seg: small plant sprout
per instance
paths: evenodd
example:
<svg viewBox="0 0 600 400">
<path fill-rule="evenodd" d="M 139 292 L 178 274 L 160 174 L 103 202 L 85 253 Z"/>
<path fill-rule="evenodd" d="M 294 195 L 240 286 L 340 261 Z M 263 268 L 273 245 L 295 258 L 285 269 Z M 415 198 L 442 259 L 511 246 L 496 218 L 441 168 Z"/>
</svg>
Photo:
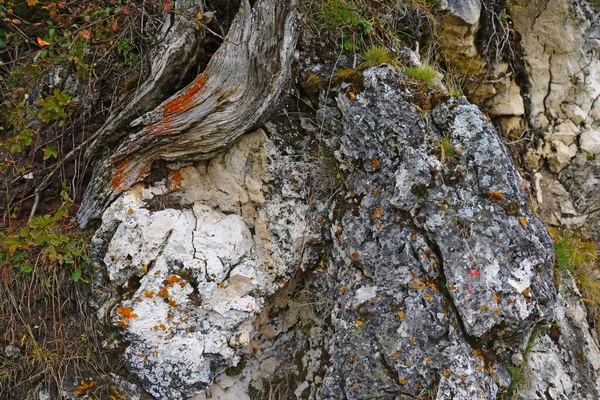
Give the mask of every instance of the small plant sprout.
<svg viewBox="0 0 600 400">
<path fill-rule="evenodd" d="M 449 158 L 455 155 L 457 153 L 456 152 L 452 145 L 451 140 L 449 136 L 444 136 L 440 141 L 440 148 L 441 156 L 440 160 L 443 164 L 445 162 L 447 157 Z"/>
</svg>

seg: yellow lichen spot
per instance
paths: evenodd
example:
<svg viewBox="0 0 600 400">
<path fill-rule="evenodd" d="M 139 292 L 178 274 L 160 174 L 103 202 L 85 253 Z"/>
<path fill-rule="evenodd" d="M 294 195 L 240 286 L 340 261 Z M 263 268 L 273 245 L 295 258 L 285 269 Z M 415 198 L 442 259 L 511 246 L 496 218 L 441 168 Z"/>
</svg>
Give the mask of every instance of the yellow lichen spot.
<svg viewBox="0 0 600 400">
<path fill-rule="evenodd" d="M 363 323 L 363 321 L 359 320 L 357 320 L 356 323 L 357 326 L 361 326 Z"/>
<path fill-rule="evenodd" d="M 154 296 L 154 292 L 152 291 L 148 291 L 148 290 L 144 292 L 144 295 L 148 298 L 153 298 Z"/>
<path fill-rule="evenodd" d="M 462 376 L 459 378 L 463 381 L 467 380 L 466 379 L 466 376 Z"/>
<path fill-rule="evenodd" d="M 417 341 L 416 337 L 413 337 L 410 339 L 410 343 L 415 344 L 417 343 Z"/>
<path fill-rule="evenodd" d="M 404 385 L 406 382 L 406 380 L 402 378 L 399 378 L 398 381 L 400 385 Z"/>
<path fill-rule="evenodd" d="M 410 366 L 410 362 L 409 361 L 405 361 L 404 365 L 405 363 L 405 366 Z"/>
<path fill-rule="evenodd" d="M 349 355 L 348 358 L 347 358 L 350 363 L 356 363 L 357 361 L 358 360 L 354 357 Z"/>
<path fill-rule="evenodd" d="M 451 373 L 452 372 L 448 369 L 447 369 L 443 371 L 444 376 L 446 376 L 446 377 L 450 375 Z"/>
<path fill-rule="evenodd" d="M 144 273 L 144 274 L 148 272 L 148 268 L 147 266 L 143 266 L 141 269 L 142 273 Z"/>
<path fill-rule="evenodd" d="M 481 310 L 485 311 L 489 310 L 489 306 L 487 305 L 483 305 L 482 307 L 481 305 Z"/>
<path fill-rule="evenodd" d="M 356 252 L 353 252 L 350 254 L 351 258 L 357 259 L 359 257 L 359 253 L 355 251 Z"/>
<path fill-rule="evenodd" d="M 490 374 L 493 372 L 493 369 L 491 365 L 488 365 L 487 369 Z"/>
<path fill-rule="evenodd" d="M 175 300 L 171 298 L 170 300 L 169 298 L 169 305 L 174 308 L 177 308 L 178 306 Z"/>
<path fill-rule="evenodd" d="M 499 311 L 499 308 L 494 308 L 493 312 L 496 313 L 500 312 Z"/>
<path fill-rule="evenodd" d="M 400 319 L 403 319 L 405 315 L 404 311 L 399 311 L 397 314 Z"/>
<path fill-rule="evenodd" d="M 392 356 L 394 360 L 398 360 L 399 356 L 397 353 L 394 353 Z"/>
<path fill-rule="evenodd" d="M 426 364 L 430 364 L 432 362 L 431 358 L 427 358 L 425 361 Z"/>
<path fill-rule="evenodd" d="M 522 226 L 526 226 L 527 222 L 526 218 L 525 217 L 521 217 L 520 220 L 520 222 Z"/>
<path fill-rule="evenodd" d="M 353 388 L 358 389 L 358 385 L 355 383 L 354 385 L 353 383 Z"/>
<path fill-rule="evenodd" d="M 494 301 L 497 303 L 501 302 L 500 301 L 500 297 L 495 293 L 494 292 L 493 297 Z"/>
<path fill-rule="evenodd" d="M 431 295 L 427 293 L 425 296 L 425 297 L 427 300 L 431 300 L 432 298 L 432 296 Z"/>
<path fill-rule="evenodd" d="M 449 288 L 450 291 L 454 291 L 456 290 L 456 286 L 454 285 L 450 285 Z"/>
<path fill-rule="evenodd" d="M 134 210 L 130 207 L 129 206 L 127 213 L 129 214 L 133 214 L 134 212 Z"/>
<path fill-rule="evenodd" d="M 415 281 L 413 281 L 412 288 L 415 289 L 417 288 L 417 282 Z"/>
</svg>

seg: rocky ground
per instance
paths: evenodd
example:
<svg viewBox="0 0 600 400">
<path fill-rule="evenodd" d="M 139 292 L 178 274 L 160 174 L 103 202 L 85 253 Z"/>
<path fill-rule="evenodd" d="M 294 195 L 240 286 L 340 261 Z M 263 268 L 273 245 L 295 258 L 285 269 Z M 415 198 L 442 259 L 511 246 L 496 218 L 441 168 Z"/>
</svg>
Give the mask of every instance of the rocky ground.
<svg viewBox="0 0 600 400">
<path fill-rule="evenodd" d="M 300 40 L 291 81 L 269 120 L 211 159 L 194 163 L 167 162 L 164 174 L 126 189 L 107 209 L 91 243 L 94 272 L 92 302 L 100 319 L 123 333 L 106 341 L 104 348 L 122 349 L 122 360 L 136 383 L 123 382 L 128 398 L 187 399 L 507 399 L 600 399 L 600 354 L 595 321 L 572 276 L 557 272 L 555 247 L 546 227 L 585 231 L 591 240 L 600 243 L 600 18 L 590 4 L 582 0 L 514 0 L 502 6 L 491 0 L 444 0 L 432 9 L 433 39 L 466 96 L 455 93 L 441 74 L 426 82 L 406 72 L 409 67 L 422 68 L 426 61 L 415 49 L 394 49 L 394 62 L 372 65 L 314 48 L 317 39 L 308 29 Z"/>
</svg>

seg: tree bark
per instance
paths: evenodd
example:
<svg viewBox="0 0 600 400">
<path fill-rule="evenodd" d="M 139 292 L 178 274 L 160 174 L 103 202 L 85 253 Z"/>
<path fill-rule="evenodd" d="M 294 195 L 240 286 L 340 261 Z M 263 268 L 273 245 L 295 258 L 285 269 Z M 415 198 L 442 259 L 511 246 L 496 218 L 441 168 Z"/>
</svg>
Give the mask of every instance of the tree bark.
<svg viewBox="0 0 600 400">
<path fill-rule="evenodd" d="M 241 136 L 260 125 L 268 116 L 290 74 L 291 63 L 299 33 L 299 15 L 296 11 L 296 0 L 258 0 L 252 8 L 248 0 L 243 0 L 224 43 L 211 59 L 206 68 L 193 82 L 150 111 L 135 119 L 147 106 L 147 98 L 161 93 L 169 83 L 169 69 L 171 65 L 181 65 L 194 56 L 194 51 L 198 46 L 183 29 L 173 28 L 168 48 L 155 59 L 153 73 L 141 92 L 126 109 L 117 114 L 106 123 L 98 134 L 88 153 L 92 157 L 102 152 L 100 148 L 107 143 L 115 143 L 112 151 L 97 162 L 78 214 L 78 222 L 83 228 L 93 219 L 99 218 L 108 205 L 121 193 L 149 175 L 152 163 L 158 160 L 183 164 L 210 158 Z"/>
</svg>

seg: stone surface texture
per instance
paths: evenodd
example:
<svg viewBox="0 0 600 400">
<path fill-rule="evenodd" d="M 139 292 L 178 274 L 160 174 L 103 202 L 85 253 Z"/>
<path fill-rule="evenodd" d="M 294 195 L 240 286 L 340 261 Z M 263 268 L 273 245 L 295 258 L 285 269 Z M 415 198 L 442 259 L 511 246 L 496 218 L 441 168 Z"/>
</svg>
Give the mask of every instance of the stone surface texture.
<svg viewBox="0 0 600 400">
<path fill-rule="evenodd" d="M 259 398 L 360 399 L 495 399 L 506 398 L 511 382 L 510 368 L 518 367 L 531 377 L 515 399 L 598 399 L 598 345 L 585 320 L 585 310 L 572 285 L 557 292 L 553 276 L 554 246 L 542 222 L 530 211 L 523 182 L 506 147 L 482 112 L 463 98 L 454 99 L 430 85 L 422 95 L 435 98 L 426 114 L 414 105 L 415 95 L 410 79 L 386 65 L 363 71 L 363 90 L 350 100 L 344 82 L 321 95 L 317 114 L 276 119 L 212 159 L 191 166 L 171 165 L 165 180 L 133 186 L 107 209 L 92 244 L 93 258 L 98 268 L 94 285 L 100 315 L 122 330 L 126 343 L 125 364 L 151 396 L 162 399 L 255 399 Z M 562 170 L 593 181 L 596 171 L 573 171 L 573 164 Z M 584 195 L 566 208 L 595 207 Z M 553 190 L 568 193 L 568 183 Z"/>
</svg>

